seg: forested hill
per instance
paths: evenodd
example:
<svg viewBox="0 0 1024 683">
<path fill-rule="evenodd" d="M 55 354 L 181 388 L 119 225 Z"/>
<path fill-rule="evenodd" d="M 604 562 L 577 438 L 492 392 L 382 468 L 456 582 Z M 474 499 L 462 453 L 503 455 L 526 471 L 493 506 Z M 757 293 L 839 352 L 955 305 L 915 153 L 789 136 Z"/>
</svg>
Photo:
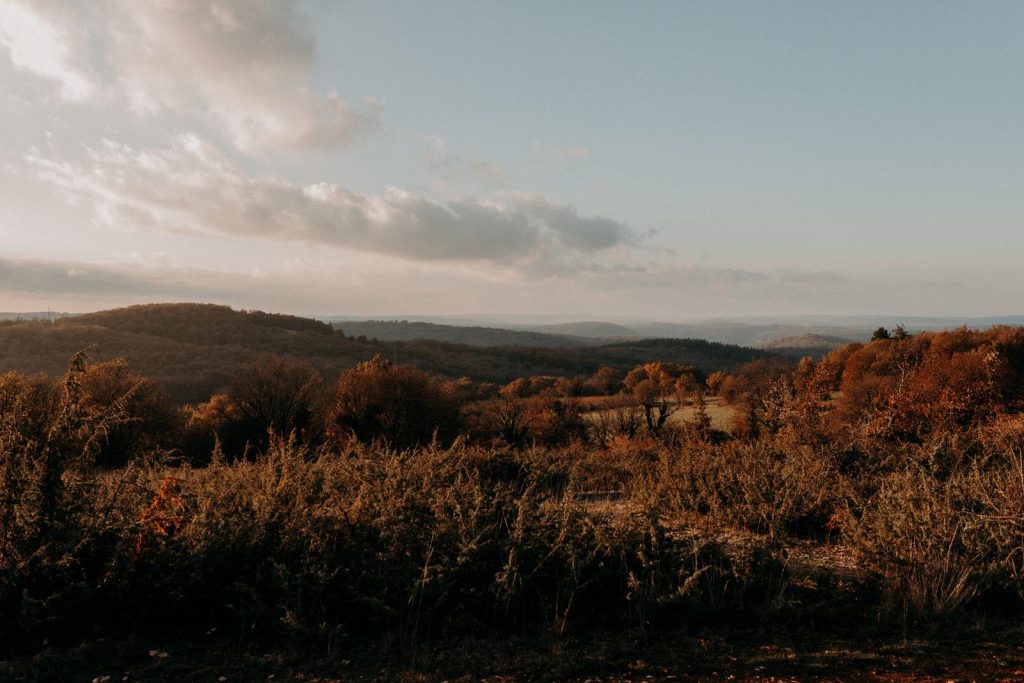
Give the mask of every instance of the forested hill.
<svg viewBox="0 0 1024 683">
<path fill-rule="evenodd" d="M 569 376 L 590 375 L 603 364 L 626 370 L 646 361 L 663 360 L 694 365 L 703 371 L 728 370 L 753 359 L 771 356 L 769 352 L 697 340 L 651 340 L 574 348 L 478 347 L 434 341 L 384 341 L 351 337 L 333 330 L 328 324 L 310 319 L 203 304 L 151 304 L 89 314 L 53 321 L 0 321 L 0 371 L 62 373 L 70 356 L 87 347 L 94 359 L 127 358 L 135 372 L 151 377 L 165 388 L 173 400 L 196 403 L 227 387 L 242 369 L 261 353 L 275 353 L 308 361 L 330 382 L 342 371 L 379 353 L 400 363 L 414 364 L 430 372 L 482 381 L 506 383 L 517 377 L 543 374 Z"/>
<path fill-rule="evenodd" d="M 484 347 L 513 346 L 564 348 L 601 344 L 601 342 L 590 338 L 570 335 L 505 329 L 492 327 L 449 325 L 425 322 L 399 320 L 367 320 L 363 321 L 344 321 L 332 323 L 334 327 L 349 336 L 363 336 L 384 341 L 402 341 L 423 340 L 440 341 Z"/>
<path fill-rule="evenodd" d="M 802 335 L 780 338 L 761 345 L 760 348 L 795 358 L 809 357 L 820 359 L 830 352 L 855 341 L 854 339 L 818 334 L 804 334 Z"/>
</svg>

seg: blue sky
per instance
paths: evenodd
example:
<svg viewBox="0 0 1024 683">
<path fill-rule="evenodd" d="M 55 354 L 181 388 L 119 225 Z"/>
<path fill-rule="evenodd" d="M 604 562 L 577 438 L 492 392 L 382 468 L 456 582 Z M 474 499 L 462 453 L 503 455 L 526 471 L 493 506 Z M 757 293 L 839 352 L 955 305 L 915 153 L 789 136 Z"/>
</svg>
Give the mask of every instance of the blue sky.
<svg viewBox="0 0 1024 683">
<path fill-rule="evenodd" d="M 1024 162 L 1024 4 L 891 3 L 301 2 L 99 0 L 95 3 L 14 0 L 0 15 L 0 207 L 0 309 L 51 307 L 82 310 L 153 300 L 205 300 L 277 310 L 346 314 L 538 313 L 675 319 L 753 314 L 847 313 L 995 315 L 1020 312 Z"/>
</svg>

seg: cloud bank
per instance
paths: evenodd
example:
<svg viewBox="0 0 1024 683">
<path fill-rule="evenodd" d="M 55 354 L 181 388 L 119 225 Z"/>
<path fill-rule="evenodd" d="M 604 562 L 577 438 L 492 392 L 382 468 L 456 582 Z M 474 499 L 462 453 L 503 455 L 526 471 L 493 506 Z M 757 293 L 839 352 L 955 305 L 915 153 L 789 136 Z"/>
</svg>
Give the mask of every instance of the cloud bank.
<svg viewBox="0 0 1024 683">
<path fill-rule="evenodd" d="M 555 203 L 539 195 L 509 194 L 502 202 L 467 200 L 441 204 L 396 188 L 380 196 L 357 193 L 330 182 L 299 186 L 282 179 L 246 177 L 210 143 L 194 135 L 183 135 L 166 148 L 141 150 L 110 141 L 86 150 L 84 159 L 73 161 L 30 153 L 26 158 L 39 178 L 54 184 L 73 200 L 92 206 L 99 222 L 141 229 L 260 238 L 325 245 L 422 261 L 484 261 L 518 268 L 556 258 L 568 263 L 633 241 L 633 234 L 625 224 L 606 218 L 581 216 L 573 206 Z"/>
<path fill-rule="evenodd" d="M 406 265 L 387 258 L 383 263 L 355 264 L 349 269 L 339 269 L 329 261 L 295 262 L 237 272 L 221 272 L 166 263 L 104 263 L 64 260 L 0 258 L 0 288 L 14 307 L 28 308 L 52 305 L 67 310 L 94 310 L 100 306 L 117 306 L 154 301 L 206 301 L 303 313 L 357 312 L 370 316 L 383 314 L 524 313 L 543 311 L 602 316 L 642 315 L 674 319 L 694 315 L 721 315 L 724 310 L 756 313 L 749 305 L 752 292 L 783 305 L 798 293 L 802 301 L 824 302 L 836 293 L 837 277 L 821 273 L 818 286 L 792 282 L 784 274 L 750 273 L 691 266 L 662 266 L 621 273 L 611 269 L 578 274 L 553 286 L 551 281 L 526 279 L 515 283 L 515 297 L 509 297 L 509 281 L 486 278 L 437 263 Z"/>
<path fill-rule="evenodd" d="M 229 278 L 223 275 L 193 269 L 171 268 L 147 268 L 68 261 L 0 258 L 0 291 L 44 296 L 73 294 L 85 298 L 104 298 L 111 295 L 123 296 L 204 298 L 240 292 L 243 285 L 236 275 Z M 231 284 L 232 279 L 237 281 L 236 285 Z"/>
<path fill-rule="evenodd" d="M 99 0 L 85 4 L 71 0 L 5 0 L 0 6 L 0 48 L 5 47 L 14 67 L 57 82 L 62 99 L 78 102 L 104 96 L 126 103 L 135 114 L 145 117 L 165 112 L 202 118 L 240 150 L 251 153 L 273 150 L 326 150 L 349 146 L 375 127 L 382 105 L 371 97 L 354 106 L 333 93 L 320 94 L 310 85 L 316 45 L 292 0 Z"/>
<path fill-rule="evenodd" d="M 370 98 L 356 104 L 312 86 L 317 46 L 297 3 L 283 0 L 0 0 L 0 72 L 35 74 L 34 105 L 72 122 L 77 107 L 91 103 L 97 113 L 153 131 L 150 143 L 92 142 L 70 152 L 52 146 L 25 155 L 31 173 L 92 214 L 98 227 L 115 227 L 120 233 L 84 226 L 77 241 L 53 228 L 53 246 L 36 253 L 73 255 L 85 239 L 102 245 L 125 230 L 210 236 L 211 252 L 224 256 L 225 270 L 201 270 L 179 240 L 164 240 L 180 263 L 142 266 L 130 263 L 61 261 L 0 259 L 0 291 L 49 298 L 126 303 L 142 300 L 196 299 L 297 310 L 411 309 L 512 310 L 577 310 L 585 302 L 592 312 L 690 311 L 773 297 L 782 300 L 832 295 L 843 284 L 836 274 L 768 272 L 693 264 L 645 245 L 649 237 L 612 218 L 591 215 L 541 194 L 510 191 L 506 169 L 492 160 L 451 151 L 444 138 L 428 135 L 427 167 L 436 180 L 434 197 L 398 188 L 367 194 L 338 183 L 249 175 L 244 154 L 340 149 L 353 144 L 376 127 L 382 104 Z M 534 156 L 549 171 L 584 162 L 592 154 L 587 147 L 534 145 Z M 243 272 L 229 272 L 243 239 L 248 256 L 260 261 Z M 481 190 L 489 198 L 440 201 L 436 197 L 456 197 Z M 170 131 L 201 130 L 165 142 Z M 298 267 L 281 263 L 291 257 L 312 260 Z M 38 97 L 39 87 L 51 84 L 53 95 Z"/>
</svg>

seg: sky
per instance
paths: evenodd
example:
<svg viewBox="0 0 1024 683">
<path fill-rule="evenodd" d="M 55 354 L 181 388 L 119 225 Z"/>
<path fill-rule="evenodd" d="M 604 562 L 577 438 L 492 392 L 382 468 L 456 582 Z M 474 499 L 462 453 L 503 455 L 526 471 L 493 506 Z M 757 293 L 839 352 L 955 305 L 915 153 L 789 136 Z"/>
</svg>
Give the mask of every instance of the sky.
<svg viewBox="0 0 1024 683">
<path fill-rule="evenodd" d="M 204 301 L 299 314 L 384 316 L 397 315 L 540 314 L 570 318 L 693 318 L 808 314 L 1003 315 L 1024 313 L 1024 9 L 1020 2 L 481 2 L 221 0 L 1 0 L 0 5 L 0 310 L 84 311 L 156 301 Z"/>
</svg>

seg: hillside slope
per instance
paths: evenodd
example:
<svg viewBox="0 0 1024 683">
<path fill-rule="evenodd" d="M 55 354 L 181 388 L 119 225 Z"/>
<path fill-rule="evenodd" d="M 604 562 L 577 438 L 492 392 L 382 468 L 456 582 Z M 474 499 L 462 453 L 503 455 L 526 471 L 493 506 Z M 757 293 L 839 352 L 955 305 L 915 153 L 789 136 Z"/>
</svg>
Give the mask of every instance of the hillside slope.
<svg viewBox="0 0 1024 683">
<path fill-rule="evenodd" d="M 770 350 L 777 353 L 797 358 L 808 356 L 817 359 L 822 358 L 830 352 L 855 341 L 854 339 L 818 334 L 804 334 L 774 340 L 760 345 L 759 348 Z"/>
<path fill-rule="evenodd" d="M 307 318 L 233 310 L 225 306 L 202 304 L 151 304 L 83 315 L 47 323 L 43 321 L 0 322 L 0 371 L 61 373 L 71 355 L 86 348 L 94 359 L 127 358 L 133 370 L 159 382 L 177 402 L 197 402 L 227 388 L 234 377 L 260 354 L 273 353 L 299 358 L 313 365 L 331 382 L 342 371 L 379 353 L 397 362 L 413 364 L 436 374 L 504 384 L 519 376 L 544 374 L 568 376 L 589 375 L 604 364 L 625 370 L 654 359 L 691 364 L 704 371 L 728 370 L 752 359 L 770 356 L 769 352 L 696 340 L 650 340 L 574 348 L 545 348 L 514 346 L 479 347 L 436 341 L 378 341 L 354 338 L 335 331 L 327 324 Z"/>
<path fill-rule="evenodd" d="M 438 341 L 486 347 L 513 346 L 556 348 L 567 348 L 601 343 L 589 338 L 559 334 L 506 329 L 493 327 L 449 325 L 425 322 L 400 320 L 335 321 L 332 326 L 350 336 L 363 336 L 384 341 L 402 341 L 423 340 Z"/>
<path fill-rule="evenodd" d="M 584 321 L 534 326 L 530 328 L 534 331 L 549 334 L 567 335 L 597 339 L 629 339 L 641 337 L 633 328 L 613 323 L 597 321 Z"/>
</svg>

